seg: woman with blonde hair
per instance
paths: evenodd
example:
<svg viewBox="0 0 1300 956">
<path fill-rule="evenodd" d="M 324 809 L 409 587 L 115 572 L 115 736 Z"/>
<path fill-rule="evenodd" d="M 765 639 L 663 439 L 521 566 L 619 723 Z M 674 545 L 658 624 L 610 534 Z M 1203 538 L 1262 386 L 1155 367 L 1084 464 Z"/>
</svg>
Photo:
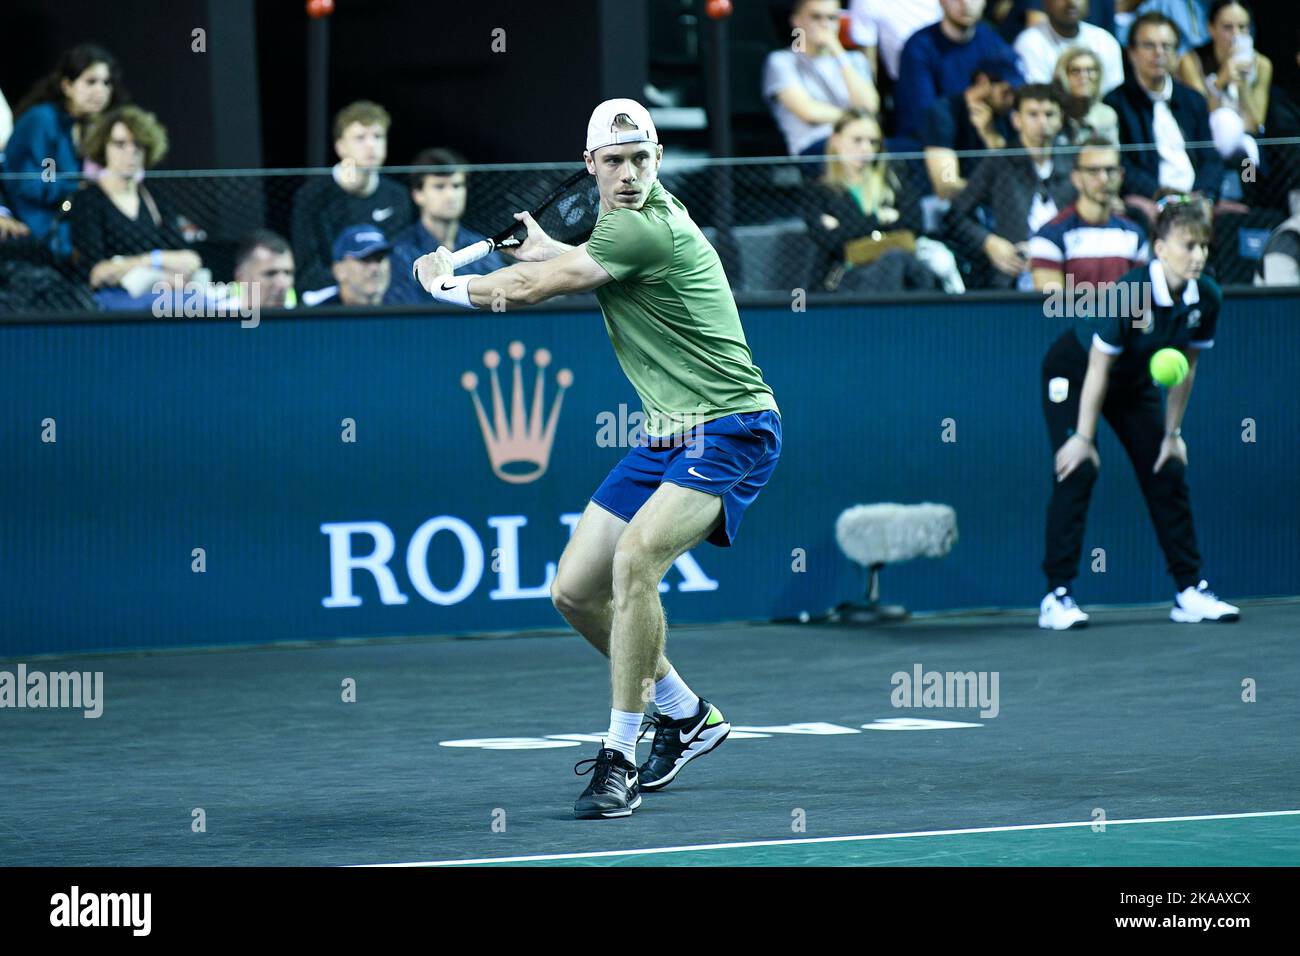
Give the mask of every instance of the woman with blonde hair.
<svg viewBox="0 0 1300 956">
<path fill-rule="evenodd" d="M 157 277 L 179 275 L 188 280 L 202 267 L 199 255 L 187 247 L 172 211 L 160 205 L 143 183 L 146 169 L 160 161 L 167 151 L 167 132 L 153 114 L 131 105 L 108 111 L 90 131 L 83 146 L 86 159 L 103 167 L 98 179 L 75 197 L 71 214 L 72 240 L 80 271 L 94 289 L 109 290 L 108 297 L 100 296 L 102 303 L 111 308 L 123 297 L 118 289 L 151 288 Z M 139 298 L 139 291 L 129 291 L 126 299 Z"/>
<path fill-rule="evenodd" d="M 1065 124 L 1062 132 L 1071 145 L 1079 145 L 1090 139 L 1101 139 L 1119 144 L 1118 118 L 1114 109 L 1101 101 L 1102 64 L 1094 52 L 1084 47 L 1070 47 L 1058 58 L 1053 77 L 1053 84 L 1065 105 Z"/>
<path fill-rule="evenodd" d="M 848 111 L 834 125 L 827 144 L 827 166 L 822 178 L 805 189 L 804 217 L 817 250 L 814 271 L 814 288 L 820 291 L 890 292 L 905 289 L 939 289 L 940 278 L 917 255 L 942 257 L 943 246 L 918 238 L 922 230 L 922 216 L 916 192 L 907 188 L 880 150 L 884 139 L 878 121 L 866 111 Z"/>
</svg>

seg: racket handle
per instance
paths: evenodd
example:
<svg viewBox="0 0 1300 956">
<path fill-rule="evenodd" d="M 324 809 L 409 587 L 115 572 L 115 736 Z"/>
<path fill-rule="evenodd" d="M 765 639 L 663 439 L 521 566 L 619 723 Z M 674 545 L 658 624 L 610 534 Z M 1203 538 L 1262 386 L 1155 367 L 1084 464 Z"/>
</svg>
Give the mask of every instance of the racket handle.
<svg viewBox="0 0 1300 956">
<path fill-rule="evenodd" d="M 490 254 L 493 250 L 492 240 L 484 239 L 470 245 L 453 253 L 452 258 L 453 270 L 458 270 Z"/>
</svg>

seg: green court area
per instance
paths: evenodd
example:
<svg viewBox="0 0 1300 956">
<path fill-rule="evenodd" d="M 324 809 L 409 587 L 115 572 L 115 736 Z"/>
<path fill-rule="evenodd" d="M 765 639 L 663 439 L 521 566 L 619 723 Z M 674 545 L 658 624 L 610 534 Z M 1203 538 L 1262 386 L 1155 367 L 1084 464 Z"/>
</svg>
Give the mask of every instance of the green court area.
<svg viewBox="0 0 1300 956">
<path fill-rule="evenodd" d="M 903 836 L 856 837 L 753 845 L 724 845 L 708 848 L 549 858 L 476 865 L 553 866 L 1165 866 L 1294 866 L 1300 863 L 1300 814 L 1293 812 L 1286 815 L 1161 822 L 1110 823 L 1103 830 L 1090 824 L 1066 827 L 1009 829 Z"/>
</svg>

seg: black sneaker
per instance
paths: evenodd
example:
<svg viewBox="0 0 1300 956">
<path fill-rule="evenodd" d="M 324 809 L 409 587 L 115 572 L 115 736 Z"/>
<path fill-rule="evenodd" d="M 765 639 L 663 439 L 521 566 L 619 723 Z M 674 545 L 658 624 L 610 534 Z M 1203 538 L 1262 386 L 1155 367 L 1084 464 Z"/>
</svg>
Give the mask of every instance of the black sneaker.
<svg viewBox="0 0 1300 956">
<path fill-rule="evenodd" d="M 715 706 L 701 698 L 699 708 L 694 716 L 675 721 L 662 714 L 648 715 L 649 724 L 642 729 L 642 734 L 652 726 L 656 727 L 650 754 L 646 762 L 639 768 L 641 788 L 650 791 L 662 789 L 671 783 L 682 767 L 691 760 L 710 752 L 722 743 L 730 733 L 731 726 Z"/>
<path fill-rule="evenodd" d="M 641 803 L 641 798 L 637 768 L 618 751 L 608 748 L 601 748 L 597 757 L 577 762 L 574 768 L 575 773 L 581 776 L 594 770 L 592 781 L 576 802 L 574 808 L 575 817 L 579 819 L 597 819 L 629 816 Z M 592 764 L 586 770 L 578 770 L 584 764 Z"/>
</svg>

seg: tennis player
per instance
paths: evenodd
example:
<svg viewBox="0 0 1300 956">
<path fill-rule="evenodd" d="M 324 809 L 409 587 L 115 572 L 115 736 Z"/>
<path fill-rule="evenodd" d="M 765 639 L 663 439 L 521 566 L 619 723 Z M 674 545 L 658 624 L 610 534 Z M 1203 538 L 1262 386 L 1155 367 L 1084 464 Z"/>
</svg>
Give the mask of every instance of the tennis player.
<svg viewBox="0 0 1300 956">
<path fill-rule="evenodd" d="M 1041 366 L 1043 408 L 1055 457 L 1055 479 L 1047 517 L 1045 571 L 1048 590 L 1040 605 L 1039 627 L 1057 630 L 1086 626 L 1089 617 L 1074 602 L 1070 585 L 1077 574 L 1088 507 L 1100 464 L 1096 443 L 1098 416 L 1104 416 L 1123 445 L 1135 471 L 1177 592 L 1169 615 L 1174 622 L 1237 621 L 1240 609 L 1217 598 L 1202 578 L 1185 471 L 1189 456 L 1180 430 L 1191 394 L 1200 355 L 1213 346 L 1223 295 L 1215 280 L 1202 276 L 1212 229 L 1208 204 L 1185 196 L 1170 196 L 1160 201 L 1155 228 L 1154 260 L 1125 274 L 1118 282 L 1129 287 L 1113 301 L 1149 305 L 1140 317 L 1135 309 L 1114 308 L 1101 318 L 1082 317 L 1051 346 Z M 1185 352 L 1189 368 L 1184 381 L 1169 389 L 1164 411 L 1148 365 L 1153 354 L 1164 347 Z"/>
<path fill-rule="evenodd" d="M 507 307 L 538 303 L 551 297 L 594 290 L 618 361 L 643 403 L 646 422 L 633 447 L 594 493 L 562 555 L 551 592 L 556 609 L 610 661 L 612 700 L 609 729 L 596 758 L 578 763 L 594 776 L 573 807 L 577 818 L 627 817 L 641 804 L 641 791 L 665 788 L 688 762 L 713 750 L 725 740 L 731 728 L 718 707 L 694 693 L 665 656 L 665 619 L 657 586 L 677 557 L 706 540 L 719 547 L 732 546 L 743 514 L 772 475 L 781 449 L 781 422 L 773 394 L 753 361 L 721 261 L 680 202 L 657 181 L 663 151 L 649 113 L 633 99 L 612 99 L 597 106 L 588 123 L 584 161 L 598 186 L 601 212 L 589 240 L 575 247 L 556 242 L 525 212 L 514 216 L 528 228 L 525 240 L 510 253 L 519 263 L 483 276 L 452 276 L 450 253 L 444 247 L 416 261 L 417 279 L 436 299 L 476 309 L 503 299 Z M 656 731 L 647 761 L 637 768 L 634 749 L 651 695 L 659 712 L 649 718 Z"/>
</svg>

